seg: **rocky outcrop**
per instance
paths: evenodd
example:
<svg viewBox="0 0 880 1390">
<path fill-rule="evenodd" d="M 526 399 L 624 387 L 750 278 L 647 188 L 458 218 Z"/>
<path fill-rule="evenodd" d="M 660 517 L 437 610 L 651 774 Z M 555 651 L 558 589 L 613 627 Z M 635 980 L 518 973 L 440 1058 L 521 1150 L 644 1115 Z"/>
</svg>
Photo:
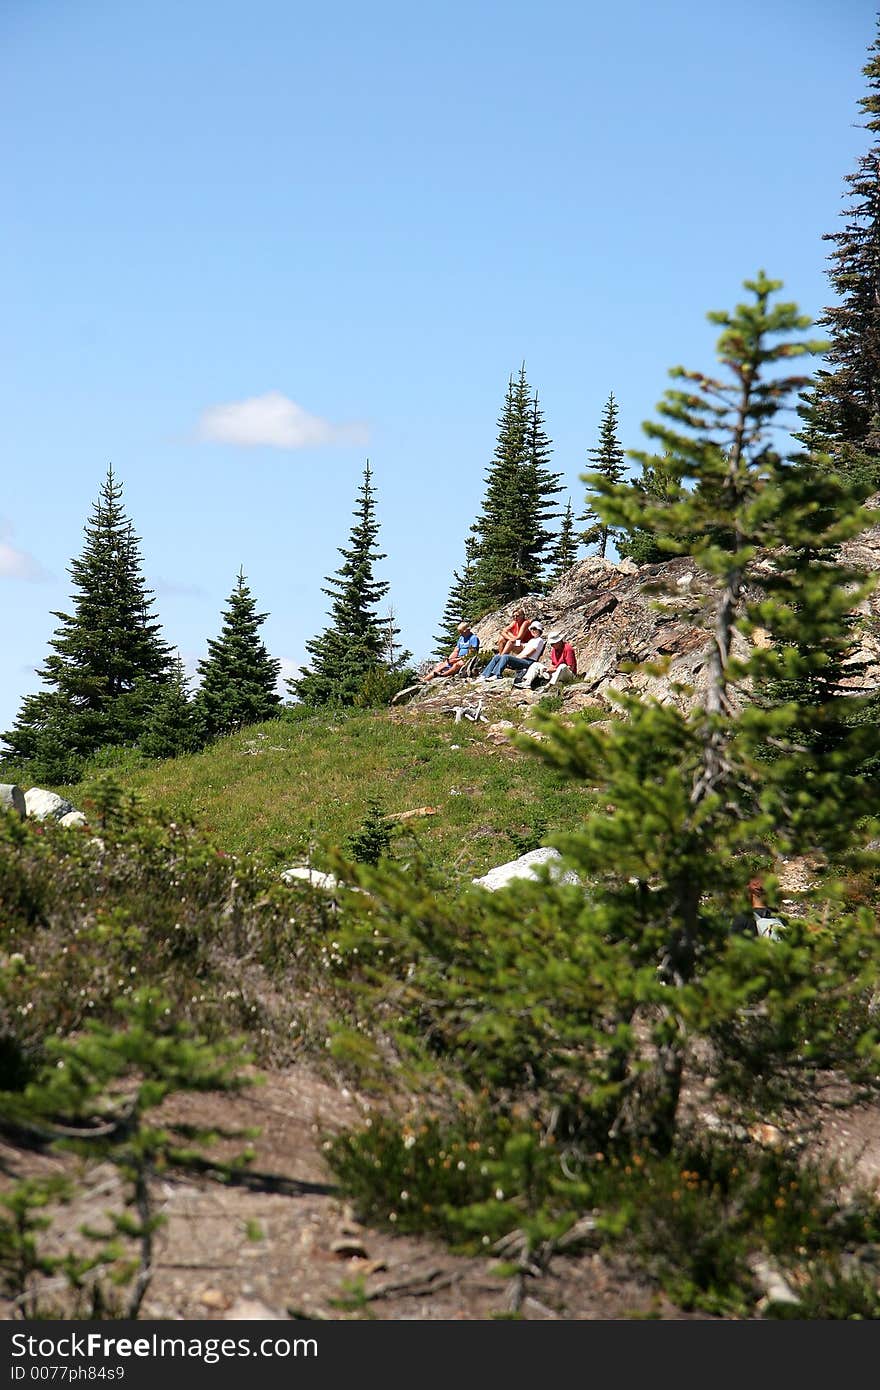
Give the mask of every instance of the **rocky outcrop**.
<svg viewBox="0 0 880 1390">
<path fill-rule="evenodd" d="M 544 623 L 545 632 L 558 627 L 575 648 L 580 680 L 559 690 L 568 709 L 597 703 L 610 705 L 616 691 L 651 696 L 685 710 L 700 700 L 707 680 L 713 611 L 711 578 L 687 556 L 640 568 L 628 560 L 618 563 L 590 556 L 573 567 L 548 595 L 533 595 L 522 604 Z M 499 629 L 511 618 L 514 603 L 483 619 L 475 628 L 483 646 L 494 650 Z M 665 670 L 659 675 L 628 668 L 662 660 Z M 745 640 L 737 635 L 736 645 L 745 652 Z M 533 698 L 540 698 L 547 690 L 536 689 Z"/>
<path fill-rule="evenodd" d="M 573 566 L 550 593 L 529 595 L 473 622 L 484 653 L 495 652 L 498 634 L 519 606 L 543 622 L 545 634 L 553 628 L 561 629 L 577 653 L 579 680 L 556 691 L 568 710 L 591 705 L 611 707 L 616 692 L 653 697 L 684 712 L 701 702 L 707 685 L 715 612 L 714 580 L 689 557 L 678 557 L 662 563 L 640 567 L 629 561 L 613 562 L 593 555 Z M 452 697 L 459 706 L 478 689 L 488 709 L 501 701 L 528 707 L 548 694 L 547 686 L 530 691 L 512 689 L 512 681 L 433 681 L 414 696 L 418 704 L 445 708 Z M 858 649 L 853 653 L 853 690 L 880 688 L 880 588 L 857 607 L 870 620 L 860 629 Z M 880 575 L 880 525 L 876 525 L 842 546 L 843 561 Z M 734 657 L 746 657 L 749 644 L 740 633 L 734 634 Z M 662 674 L 646 672 L 644 663 L 662 663 Z M 758 630 L 752 640 L 759 643 L 767 637 Z M 880 508 L 880 494 L 868 504 Z M 738 693 L 729 692 L 735 706 Z"/>
</svg>

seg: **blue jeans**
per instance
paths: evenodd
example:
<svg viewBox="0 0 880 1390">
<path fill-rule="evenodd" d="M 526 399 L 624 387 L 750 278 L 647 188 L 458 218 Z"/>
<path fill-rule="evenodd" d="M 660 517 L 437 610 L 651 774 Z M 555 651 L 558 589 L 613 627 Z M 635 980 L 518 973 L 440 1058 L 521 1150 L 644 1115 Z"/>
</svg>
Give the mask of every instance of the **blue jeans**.
<svg viewBox="0 0 880 1390">
<path fill-rule="evenodd" d="M 507 667 L 511 666 L 515 671 L 524 671 L 532 664 L 532 660 L 519 657 L 508 653 L 503 654 L 496 654 L 489 662 L 483 673 L 483 679 L 492 676 L 501 676 Z"/>
</svg>

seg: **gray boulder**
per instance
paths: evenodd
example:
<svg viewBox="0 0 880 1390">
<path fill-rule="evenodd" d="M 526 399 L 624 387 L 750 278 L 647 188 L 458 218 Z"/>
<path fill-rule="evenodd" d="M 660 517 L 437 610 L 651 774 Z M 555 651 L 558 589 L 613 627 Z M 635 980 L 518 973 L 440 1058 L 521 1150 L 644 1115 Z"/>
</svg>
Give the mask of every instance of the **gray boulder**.
<svg viewBox="0 0 880 1390">
<path fill-rule="evenodd" d="M 23 819 L 27 815 L 24 791 L 17 785 L 13 784 L 0 784 L 0 810 L 14 810 Z"/>
<path fill-rule="evenodd" d="M 40 788 L 31 788 L 26 792 L 24 797 L 27 817 L 38 820 L 53 819 L 58 820 L 74 810 L 72 804 L 57 794 Z"/>
</svg>

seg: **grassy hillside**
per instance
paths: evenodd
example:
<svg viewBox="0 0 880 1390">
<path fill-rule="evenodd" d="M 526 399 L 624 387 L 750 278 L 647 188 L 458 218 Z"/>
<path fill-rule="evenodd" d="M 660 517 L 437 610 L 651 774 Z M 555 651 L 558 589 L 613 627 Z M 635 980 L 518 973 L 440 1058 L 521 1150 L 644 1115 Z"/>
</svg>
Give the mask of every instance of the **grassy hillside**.
<svg viewBox="0 0 880 1390">
<path fill-rule="evenodd" d="M 65 1146 L 76 1116 L 76 1153 L 89 1162 L 114 1164 L 129 1184 L 116 1220 L 131 1245 L 139 1173 L 147 1190 L 161 1171 L 208 1173 L 229 1180 L 248 1164 L 248 1152 L 217 1158 L 189 1147 L 249 1137 L 228 1124 L 222 1094 L 252 1077 L 250 1062 L 276 1076 L 303 1066 L 370 1102 L 363 1125 L 317 1134 L 337 1190 L 375 1230 L 441 1239 L 471 1255 L 491 1253 L 507 1262 L 518 1310 L 526 1284 L 564 1255 L 620 1259 L 680 1308 L 726 1317 L 792 1316 L 877 1319 L 880 1301 L 875 1265 L 880 1233 L 878 1195 L 802 1151 L 815 1116 L 803 1111 L 830 1084 L 851 1103 L 877 1091 L 872 1011 L 877 952 L 871 921 L 792 919 L 781 942 L 707 930 L 707 987 L 682 994 L 681 1017 L 693 1031 L 680 1125 L 670 1142 L 652 1144 L 642 1129 L 609 1132 L 608 1115 L 650 1105 L 657 1068 L 648 1030 L 669 1021 L 675 998 L 649 950 L 667 928 L 662 896 L 629 879 L 638 916 L 621 924 L 600 897 L 608 826 L 619 827 L 619 815 L 595 817 L 591 888 L 523 882 L 505 894 L 471 888 L 469 878 L 585 821 L 596 792 L 531 755 L 487 738 L 487 725 L 454 724 L 447 714 L 387 711 L 286 716 L 240 733 L 191 758 L 152 764 L 123 761 L 64 793 L 91 814 L 85 830 L 0 816 L 0 1140 Z M 21 1182 L 0 1182 L 0 1294 L 64 1316 L 132 1279 L 129 1252 L 109 1241 L 96 1260 L 71 1236 L 71 1275 L 59 1306 L 41 1245 L 45 1206 L 60 1195 L 20 1163 Z M 391 817 L 429 808 L 436 813 L 399 821 L 390 855 L 377 866 L 345 865 L 351 888 L 328 895 L 282 878 L 278 868 L 308 854 L 319 866 L 362 828 L 371 798 Z M 194 1131 L 190 1092 L 218 1091 L 208 1128 Z M 754 1262 L 780 1272 L 796 1291 L 776 1305 Z M 179 1136 L 149 1114 L 167 1100 L 178 1105 Z M 277 1115 L 253 1101 L 259 1130 L 272 1131 Z M 713 1124 L 694 1119 L 693 1100 L 712 1107 Z M 151 1256 L 140 1247 L 141 1279 L 148 1280 Z"/>
<path fill-rule="evenodd" d="M 585 787 L 565 779 L 532 756 L 486 740 L 486 724 L 454 723 L 450 717 L 376 711 L 320 713 L 298 718 L 291 712 L 283 718 L 249 728 L 195 755 L 159 763 L 119 763 L 112 772 L 148 809 L 159 810 L 170 820 L 190 820 L 219 847 L 233 854 L 256 853 L 271 863 L 286 864 L 344 844 L 362 823 L 369 798 L 375 798 L 391 816 L 430 806 L 436 813 L 400 821 L 400 834 L 416 835 L 424 853 L 437 868 L 471 878 L 544 842 L 546 836 L 577 823 L 585 802 Z M 81 785 L 59 789 L 78 807 L 88 803 L 94 779 L 86 779 Z"/>
</svg>

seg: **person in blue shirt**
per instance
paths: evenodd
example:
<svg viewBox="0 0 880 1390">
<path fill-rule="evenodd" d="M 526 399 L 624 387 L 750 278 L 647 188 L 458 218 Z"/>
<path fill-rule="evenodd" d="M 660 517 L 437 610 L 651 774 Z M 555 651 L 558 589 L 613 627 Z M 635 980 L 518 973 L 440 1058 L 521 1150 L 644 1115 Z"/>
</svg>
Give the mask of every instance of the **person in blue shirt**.
<svg viewBox="0 0 880 1390">
<path fill-rule="evenodd" d="M 425 683 L 436 677 L 452 675 L 468 662 L 471 657 L 479 651 L 480 641 L 467 622 L 463 621 L 458 626 L 459 637 L 449 656 L 435 666 L 420 679 Z"/>
</svg>

